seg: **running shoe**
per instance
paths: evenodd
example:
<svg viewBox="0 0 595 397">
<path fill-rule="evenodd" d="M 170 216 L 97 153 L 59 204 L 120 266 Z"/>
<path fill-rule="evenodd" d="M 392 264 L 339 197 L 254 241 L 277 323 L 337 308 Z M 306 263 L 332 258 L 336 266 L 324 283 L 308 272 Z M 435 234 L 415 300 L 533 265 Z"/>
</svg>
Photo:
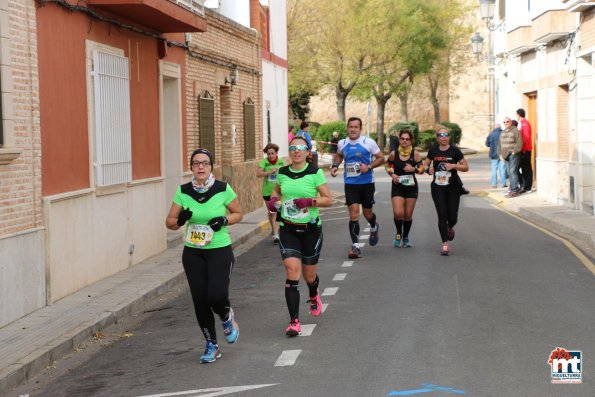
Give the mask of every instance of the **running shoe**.
<svg viewBox="0 0 595 397">
<path fill-rule="evenodd" d="M 404 237 L 403 240 L 403 247 L 408 248 L 412 246 L 410 242 L 408 237 Z"/>
<path fill-rule="evenodd" d="M 295 319 L 290 322 L 290 323 L 285 332 L 287 336 L 292 337 L 293 337 L 297 336 L 301 334 L 301 326 L 299 320 L 300 319 Z"/>
<path fill-rule="evenodd" d="M 230 307 L 229 315 L 227 320 L 221 323 L 223 328 L 223 332 L 226 340 L 230 345 L 236 342 L 239 336 L 239 328 L 237 323 L 234 318 L 234 312 Z"/>
<path fill-rule="evenodd" d="M 452 241 L 453 240 L 455 236 L 455 232 L 454 229 L 450 228 L 448 228 L 447 233 L 447 237 L 448 241 Z"/>
<path fill-rule="evenodd" d="M 397 234 L 396 234 L 392 244 L 393 244 L 393 247 L 401 247 L 401 235 Z"/>
<path fill-rule="evenodd" d="M 352 245 L 348 254 L 348 256 L 350 259 L 354 259 L 361 258 L 362 254 L 361 253 L 361 249 L 358 247 L 354 245 Z"/>
<path fill-rule="evenodd" d="M 221 353 L 218 345 L 208 341 L 203 355 L 200 358 L 200 362 L 203 363 L 210 363 L 221 357 Z"/>
<path fill-rule="evenodd" d="M 370 231 L 369 242 L 370 245 L 373 246 L 377 245 L 379 240 L 379 225 L 380 224 L 376 223 L 375 231 Z"/>
<path fill-rule="evenodd" d="M 322 311 L 322 302 L 319 294 L 317 290 L 317 293 L 315 297 L 309 299 L 310 309 L 310 314 L 315 317 L 320 316 L 320 315 Z"/>
<path fill-rule="evenodd" d="M 273 243 L 275 244 L 279 244 L 279 236 L 277 235 L 273 235 Z"/>
<path fill-rule="evenodd" d="M 449 254 L 449 247 L 447 242 L 443 243 L 441 249 L 440 254 L 444 256 L 448 256 Z"/>
</svg>

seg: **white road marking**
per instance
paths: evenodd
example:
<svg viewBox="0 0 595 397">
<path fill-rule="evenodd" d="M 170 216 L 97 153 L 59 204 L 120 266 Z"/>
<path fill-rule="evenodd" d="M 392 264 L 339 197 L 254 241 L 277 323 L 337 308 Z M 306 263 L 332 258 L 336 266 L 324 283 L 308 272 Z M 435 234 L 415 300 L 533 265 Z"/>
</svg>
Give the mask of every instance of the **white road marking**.
<svg viewBox="0 0 595 397">
<path fill-rule="evenodd" d="M 364 228 L 364 232 L 370 232 L 370 227 L 366 227 L 368 228 Z"/>
<path fill-rule="evenodd" d="M 298 336 L 310 336 L 313 332 L 313 331 L 317 324 L 302 324 L 301 327 L 301 334 Z"/>
<path fill-rule="evenodd" d="M 276 385 L 278 384 L 262 384 L 260 385 L 252 385 L 240 386 L 226 387 L 212 388 L 191 390 L 179 392 L 167 393 L 150 395 L 140 396 L 141 397 L 170 397 L 177 396 L 200 397 L 212 397 L 244 391 L 267 387 Z M 197 394 L 195 393 L 209 393 L 207 394 Z"/>
<path fill-rule="evenodd" d="M 335 295 L 337 291 L 340 288 L 336 287 L 328 287 L 330 288 L 325 288 L 322 294 L 322 296 L 330 296 Z"/>
<path fill-rule="evenodd" d="M 364 240 L 369 238 L 369 235 L 360 235 L 359 238 L 360 240 Z"/>
<path fill-rule="evenodd" d="M 343 281 L 345 278 L 347 274 L 348 273 L 339 273 L 335 274 L 332 280 L 333 281 Z"/>
<path fill-rule="evenodd" d="M 324 217 L 325 222 L 340 220 L 345 220 L 350 218 L 347 215 L 346 217 L 334 218 L 328 218 Z"/>
<path fill-rule="evenodd" d="M 353 261 L 344 261 L 341 267 L 351 267 L 353 265 Z"/>
<path fill-rule="evenodd" d="M 359 243 L 359 247 L 362 248 L 366 245 L 365 241 L 364 243 Z"/>
<path fill-rule="evenodd" d="M 322 308 L 322 312 L 323 314 L 326 310 L 329 304 L 325 303 L 323 303 Z"/>
<path fill-rule="evenodd" d="M 274 366 L 290 366 L 294 365 L 298 357 L 302 351 L 301 349 L 297 350 L 287 350 L 283 351 L 275 363 Z"/>
</svg>

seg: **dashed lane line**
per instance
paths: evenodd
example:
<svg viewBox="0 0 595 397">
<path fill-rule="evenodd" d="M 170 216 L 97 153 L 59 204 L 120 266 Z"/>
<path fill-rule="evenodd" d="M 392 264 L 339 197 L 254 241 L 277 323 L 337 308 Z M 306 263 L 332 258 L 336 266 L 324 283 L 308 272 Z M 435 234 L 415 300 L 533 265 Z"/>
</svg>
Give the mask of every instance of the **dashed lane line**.
<svg viewBox="0 0 595 397">
<path fill-rule="evenodd" d="M 311 336 L 317 324 L 302 324 L 301 327 L 301 334 L 298 336 Z"/>
<path fill-rule="evenodd" d="M 302 351 L 303 350 L 300 349 L 296 350 L 287 350 L 283 351 L 277 360 L 274 365 L 275 367 L 286 366 L 290 366 L 294 365 L 298 357 Z"/>
<path fill-rule="evenodd" d="M 369 238 L 369 235 L 360 235 L 359 238 L 360 240 L 364 240 Z"/>
<path fill-rule="evenodd" d="M 322 313 L 324 313 L 328 307 L 330 305 L 327 303 L 323 303 L 322 306 Z"/>
<path fill-rule="evenodd" d="M 343 267 L 352 267 L 353 265 L 353 261 L 344 261 L 342 265 L 340 266 Z"/>
<path fill-rule="evenodd" d="M 339 288 L 340 287 L 327 287 L 329 288 L 325 288 L 322 294 L 322 296 L 330 296 L 335 295 Z"/>
<path fill-rule="evenodd" d="M 345 280 L 347 273 L 338 273 L 336 274 L 335 274 L 332 280 L 333 281 L 341 281 Z"/>
</svg>

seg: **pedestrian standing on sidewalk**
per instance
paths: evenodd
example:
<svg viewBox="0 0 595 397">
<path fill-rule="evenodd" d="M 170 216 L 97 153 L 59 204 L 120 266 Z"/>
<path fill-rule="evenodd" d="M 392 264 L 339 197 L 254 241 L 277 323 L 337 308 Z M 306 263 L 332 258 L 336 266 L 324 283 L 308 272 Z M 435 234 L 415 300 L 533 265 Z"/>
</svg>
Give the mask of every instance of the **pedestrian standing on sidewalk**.
<svg viewBox="0 0 595 397">
<path fill-rule="evenodd" d="M 263 184 L 262 193 L 263 199 L 267 208 L 276 182 L 277 172 L 279 168 L 285 165 L 283 160 L 278 157 L 279 146 L 273 143 L 268 143 L 263 150 L 266 155 L 266 157 L 259 162 L 256 176 L 262 178 L 263 178 Z M 271 233 L 274 243 L 278 243 L 279 239 L 278 235 L 279 231 L 279 227 L 276 221 L 277 212 L 268 211 L 268 219 L 271 226 Z"/>
<path fill-rule="evenodd" d="M 337 151 L 339 139 L 339 134 L 336 130 L 332 133 L 332 137 L 330 141 L 330 152 L 332 156 L 332 163 L 335 163 L 335 159 Z"/>
<path fill-rule="evenodd" d="M 499 142 L 502 129 L 500 124 L 496 123 L 495 127 L 486 138 L 485 144 L 489 149 L 489 157 L 491 160 L 491 188 L 498 188 L 498 177 L 499 177 L 502 187 L 506 187 L 506 179 L 505 162 L 500 160 L 499 147 Z"/>
<path fill-rule="evenodd" d="M 417 180 L 415 176 L 416 173 L 423 173 L 424 170 L 420 154 L 413 148 L 412 135 L 409 129 L 405 128 L 399 131 L 399 143 L 397 150 L 390 152 L 385 168 L 392 180 L 391 194 L 391 198 L 396 229 L 396 233 L 393 243 L 393 247 L 412 247 L 409 238 L 409 234 L 412 224 L 412 218 L 418 195 L 418 187 Z"/>
<path fill-rule="evenodd" d="M 348 121 L 348 137 L 339 141 L 337 154 L 331 169 L 331 177 L 337 177 L 339 164 L 345 159 L 344 174 L 345 198 L 349 213 L 349 232 L 352 242 L 348 255 L 349 259 L 361 258 L 361 250 L 359 242 L 360 226 L 359 222 L 360 212 L 360 204 L 363 209 L 363 215 L 370 225 L 369 245 L 374 246 L 379 242 L 379 227 L 373 209 L 375 188 L 373 168 L 380 166 L 384 163 L 384 156 L 376 142 L 368 137 L 361 137 L 362 121 L 359 117 L 351 117 Z"/>
<path fill-rule="evenodd" d="M 531 192 L 532 188 L 533 180 L 532 157 L 532 128 L 530 123 L 525 117 L 525 109 L 519 108 L 516 113 L 520 126 L 519 130 L 523 141 L 523 145 L 521 151 L 520 162 L 519 166 L 520 172 L 520 181 L 521 189 L 519 193 Z"/>
<path fill-rule="evenodd" d="M 518 197 L 520 188 L 519 185 L 519 171 L 520 153 L 523 145 L 523 141 L 519 131 L 516 126 L 513 125 L 510 118 L 506 117 L 503 122 L 505 129 L 501 132 L 500 139 L 500 159 L 505 162 L 507 171 L 509 178 L 509 193 L 504 197 Z"/>
<path fill-rule="evenodd" d="M 294 137 L 289 146 L 291 165 L 281 167 L 278 172 L 277 181 L 268 203 L 269 211 L 278 211 L 280 224 L 279 243 L 281 255 L 286 272 L 285 291 L 285 297 L 290 319 L 290 323 L 285 332 L 287 336 L 298 336 L 301 332 L 301 325 L 299 319 L 300 294 L 298 289 L 299 281 L 302 275 L 308 287 L 309 303 L 309 309 L 312 316 L 320 316 L 322 309 L 322 304 L 319 292 L 319 278 L 317 274 L 317 268 L 323 240 L 322 225 L 319 216 L 319 207 L 329 207 L 332 203 L 332 197 L 323 171 L 306 161 L 310 151 L 306 139 L 301 137 Z"/>
<path fill-rule="evenodd" d="M 226 341 L 231 344 L 237 341 L 239 334 L 239 328 L 234 318 L 234 313 L 230 305 L 229 294 L 230 278 L 234 263 L 234 257 L 227 225 L 232 225 L 241 221 L 243 213 L 235 193 L 229 184 L 215 179 L 212 172 L 214 164 L 212 155 L 207 149 L 197 149 L 191 154 L 190 165 L 193 175 L 192 180 L 178 188 L 166 220 L 166 227 L 171 230 L 177 230 L 186 224 L 185 240 L 182 257 L 182 261 L 192 297 L 197 320 L 206 341 L 205 353 L 200 357 L 200 363 L 211 363 L 222 356 L 217 340 L 214 313 L 219 316 Z"/>
<path fill-rule="evenodd" d="M 466 160 L 461 150 L 450 144 L 450 130 L 443 126 L 438 126 L 437 131 L 437 138 L 438 144 L 434 145 L 428 152 L 424 165 L 429 174 L 433 176 L 433 180 L 431 184 L 431 192 L 437 213 L 438 217 L 438 227 L 440 234 L 442 243 L 440 255 L 449 255 L 449 241 L 453 240 L 455 236 L 454 227 L 458 220 L 458 214 L 462 182 L 457 172 L 467 172 L 469 168 Z"/>
</svg>

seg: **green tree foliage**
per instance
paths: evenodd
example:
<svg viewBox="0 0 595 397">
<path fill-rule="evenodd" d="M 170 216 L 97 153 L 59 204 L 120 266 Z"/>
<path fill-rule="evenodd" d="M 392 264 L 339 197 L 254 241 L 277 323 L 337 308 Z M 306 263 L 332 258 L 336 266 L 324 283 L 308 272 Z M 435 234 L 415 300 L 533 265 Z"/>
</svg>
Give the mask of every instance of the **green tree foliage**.
<svg viewBox="0 0 595 397">
<path fill-rule="evenodd" d="M 316 134 L 317 146 L 318 150 L 325 152 L 330 152 L 330 145 L 321 143 L 322 142 L 330 142 L 333 132 L 336 131 L 339 133 L 339 139 L 344 139 L 347 135 L 347 127 L 346 122 L 342 121 L 334 121 L 323 124 L 317 129 Z"/>
</svg>

